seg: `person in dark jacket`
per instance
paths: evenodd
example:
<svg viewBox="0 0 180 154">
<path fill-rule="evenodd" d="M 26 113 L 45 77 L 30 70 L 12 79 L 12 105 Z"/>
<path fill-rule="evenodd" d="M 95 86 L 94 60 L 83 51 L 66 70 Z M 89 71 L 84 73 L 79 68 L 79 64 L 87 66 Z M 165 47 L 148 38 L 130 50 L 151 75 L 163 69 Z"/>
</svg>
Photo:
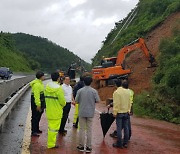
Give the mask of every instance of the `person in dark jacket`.
<svg viewBox="0 0 180 154">
<path fill-rule="evenodd" d="M 84 87 L 84 83 L 83 78 L 84 80 L 83 76 L 80 76 L 80 81 L 76 84 L 74 88 L 73 93 L 74 98 L 75 98 L 78 90 Z M 78 128 L 78 120 L 79 122 L 78 113 L 78 105 L 76 102 L 75 107 L 74 118 L 73 123 L 73 127 Z"/>
</svg>

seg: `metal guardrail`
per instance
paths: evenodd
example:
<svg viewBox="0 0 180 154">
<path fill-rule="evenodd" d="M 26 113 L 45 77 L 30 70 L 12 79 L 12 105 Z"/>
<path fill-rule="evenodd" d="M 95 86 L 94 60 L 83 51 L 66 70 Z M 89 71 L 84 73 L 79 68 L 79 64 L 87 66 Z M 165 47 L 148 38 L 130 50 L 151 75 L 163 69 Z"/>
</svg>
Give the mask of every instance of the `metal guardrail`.
<svg viewBox="0 0 180 154">
<path fill-rule="evenodd" d="M 9 101 L 5 104 L 4 105 L 0 110 L 0 133 L 1 131 L 6 118 L 10 113 L 12 109 L 18 100 L 19 100 L 29 87 L 29 84 L 26 85 L 15 94 Z"/>
<path fill-rule="evenodd" d="M 11 96 L 12 94 L 16 92 L 25 85 L 35 78 L 35 76 L 34 75 L 30 75 L 28 76 L 22 77 L 11 80 L 5 80 L 4 82 L 0 82 L 0 104 L 4 104 L 7 98 Z"/>
<path fill-rule="evenodd" d="M 34 75 L 30 75 L 26 77 L 23 77 L 12 80 L 7 81 L 0 83 L 0 100 L 4 100 L 2 102 L 6 100 L 7 98 L 8 97 L 14 93 L 15 93 L 10 100 L 9 99 L 7 103 L 0 104 L 1 107 L 2 105 L 2 108 L 0 108 L 0 133 L 1 131 L 6 118 L 11 112 L 12 108 L 16 105 L 17 102 L 23 95 L 28 89 L 30 87 L 29 82 L 34 79 L 35 79 L 35 77 Z M 51 78 L 49 77 L 51 76 L 47 75 L 45 77 L 46 79 L 44 80 L 47 80 Z"/>
</svg>

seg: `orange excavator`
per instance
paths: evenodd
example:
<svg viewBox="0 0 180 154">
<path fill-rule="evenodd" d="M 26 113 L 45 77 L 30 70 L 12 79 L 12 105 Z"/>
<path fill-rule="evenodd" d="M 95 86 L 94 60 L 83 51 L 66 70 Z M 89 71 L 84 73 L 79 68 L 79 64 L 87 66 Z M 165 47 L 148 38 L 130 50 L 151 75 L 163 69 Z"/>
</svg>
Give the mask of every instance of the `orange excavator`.
<svg viewBox="0 0 180 154">
<path fill-rule="evenodd" d="M 125 46 L 121 49 L 118 52 L 118 53 L 117 57 L 105 58 L 101 61 L 101 66 L 95 66 L 92 70 L 92 75 L 94 80 L 99 81 L 100 81 L 100 86 L 102 82 L 103 83 L 108 84 L 108 82 L 112 83 L 113 78 L 114 79 L 121 78 L 127 78 L 131 71 L 130 69 L 125 69 L 124 61 L 126 57 L 127 54 L 137 49 L 141 49 L 147 59 L 150 62 L 151 66 L 149 67 L 154 67 L 156 66 L 154 57 L 153 56 L 148 49 L 143 38 L 140 38 Z"/>
</svg>

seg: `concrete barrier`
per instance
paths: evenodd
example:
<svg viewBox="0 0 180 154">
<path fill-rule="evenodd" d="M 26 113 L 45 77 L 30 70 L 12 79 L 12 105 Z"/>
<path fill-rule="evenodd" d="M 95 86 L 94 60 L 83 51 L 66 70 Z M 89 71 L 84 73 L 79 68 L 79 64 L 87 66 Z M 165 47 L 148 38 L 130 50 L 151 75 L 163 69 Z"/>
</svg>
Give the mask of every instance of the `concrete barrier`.
<svg viewBox="0 0 180 154">
<path fill-rule="evenodd" d="M 13 80 L 16 80 L 11 83 L 11 81 L 6 81 L 5 85 L 3 88 L 3 84 L 0 83 L 0 90 L 2 90 L 9 93 L 9 94 L 2 93 L 2 94 L 0 93 L 1 96 L 3 96 L 3 98 L 2 100 L 6 99 L 10 94 L 15 93 L 10 100 L 6 103 L 0 104 L 0 133 L 1 131 L 6 118 L 11 112 L 12 108 L 15 106 L 18 101 L 24 94 L 28 89 L 30 87 L 29 82 L 35 78 L 35 76 L 29 76 L 20 78 L 16 79 Z M 46 75 L 45 77 L 46 79 L 44 80 L 47 80 L 51 77 L 48 75 Z M 8 89 L 7 91 L 4 89 Z M 9 88 L 7 87 L 10 86 Z M 15 87 L 17 88 L 14 88 Z M 12 90 L 9 90 L 10 89 Z"/>
<path fill-rule="evenodd" d="M 18 91 L 19 91 L 20 87 L 21 88 L 35 78 L 35 76 L 33 75 L 29 75 L 29 76 L 17 78 L 12 80 L 5 80 L 4 82 L 0 82 L 0 104 L 6 103 L 5 102 L 5 100 L 9 97 L 14 93 Z"/>
<path fill-rule="evenodd" d="M 30 86 L 29 85 L 28 83 L 27 85 L 26 85 L 17 92 L 9 101 L 5 104 L 4 105 L 0 110 L 0 132 L 1 132 L 4 122 L 6 118 L 11 112 L 12 109 L 16 103 L 22 96 Z"/>
</svg>

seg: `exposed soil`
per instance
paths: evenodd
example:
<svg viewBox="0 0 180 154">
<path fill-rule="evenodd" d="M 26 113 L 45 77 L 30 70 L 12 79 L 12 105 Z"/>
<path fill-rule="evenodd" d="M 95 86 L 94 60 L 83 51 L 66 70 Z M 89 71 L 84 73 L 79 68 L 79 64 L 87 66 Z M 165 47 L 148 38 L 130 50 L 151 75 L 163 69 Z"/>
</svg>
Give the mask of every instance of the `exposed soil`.
<svg viewBox="0 0 180 154">
<path fill-rule="evenodd" d="M 146 68 L 151 65 L 149 63 L 141 51 L 137 50 L 130 54 L 126 59 L 126 65 L 130 68 L 132 72 L 129 78 L 129 84 L 130 88 L 134 90 L 135 94 L 137 94 L 145 90 L 149 90 L 151 89 L 152 77 L 157 67 L 151 68 Z M 171 15 L 157 27 L 153 30 L 147 34 L 145 38 L 146 44 L 151 53 L 154 55 L 155 59 L 156 59 L 159 53 L 159 46 L 161 39 L 172 36 L 173 27 L 177 26 L 177 20 L 180 20 L 180 12 L 178 12 Z M 115 90 L 115 87 L 104 87 L 99 89 L 98 90 L 99 94 L 101 98 L 101 100 L 106 100 L 107 98 L 111 98 L 114 90 Z"/>
</svg>

